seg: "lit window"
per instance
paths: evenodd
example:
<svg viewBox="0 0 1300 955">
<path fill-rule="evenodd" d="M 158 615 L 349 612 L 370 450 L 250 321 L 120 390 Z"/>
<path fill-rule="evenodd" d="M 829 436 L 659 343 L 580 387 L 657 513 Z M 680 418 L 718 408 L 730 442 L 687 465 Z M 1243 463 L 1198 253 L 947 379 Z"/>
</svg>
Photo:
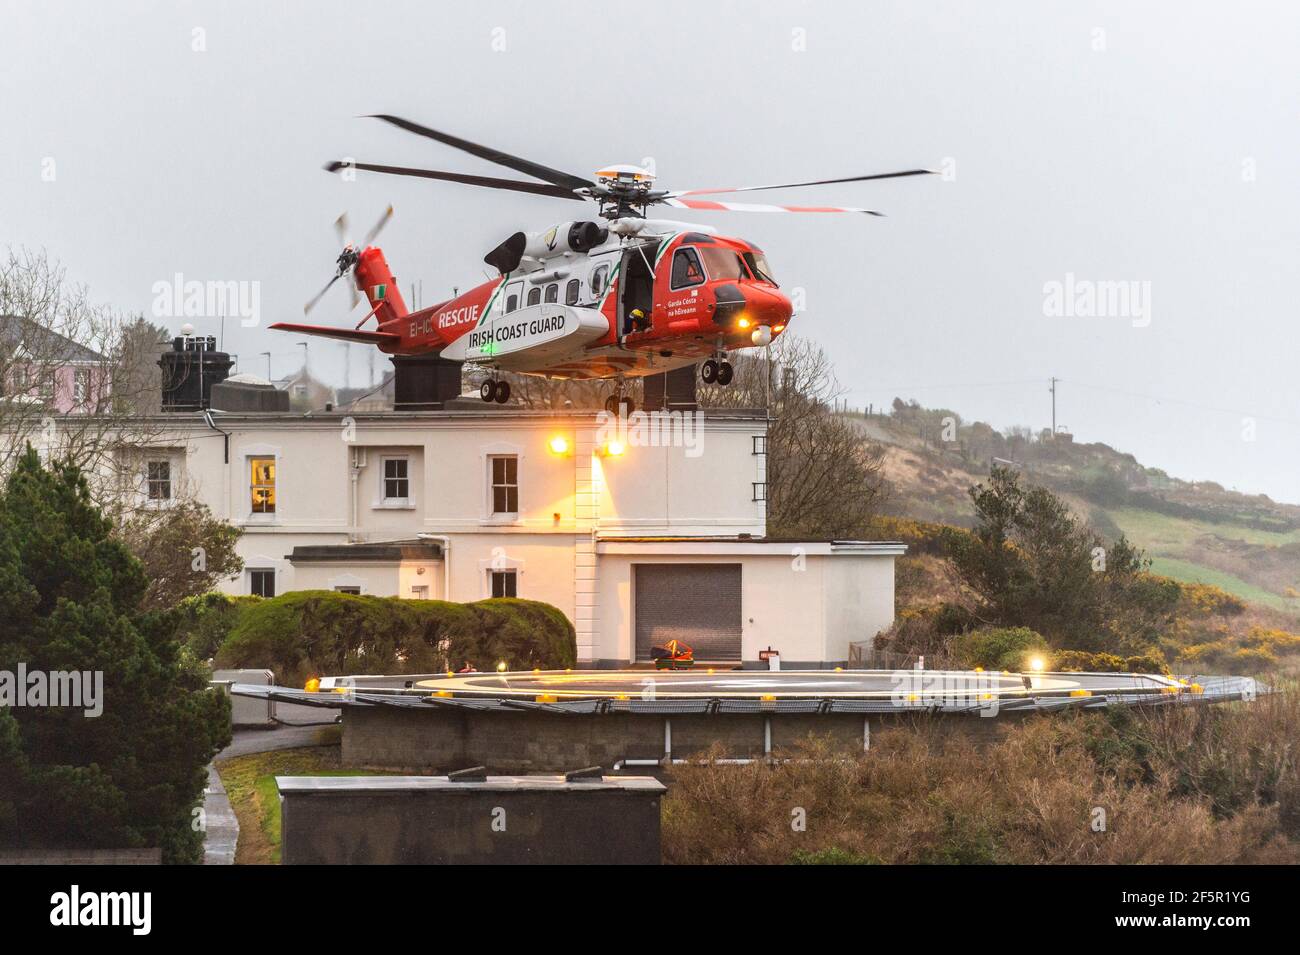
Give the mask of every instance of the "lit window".
<svg viewBox="0 0 1300 955">
<path fill-rule="evenodd" d="M 269 598 L 276 596 L 275 579 L 275 571 L 271 569 L 251 569 L 249 573 L 251 595 Z"/>
<path fill-rule="evenodd" d="M 395 457 L 383 459 L 384 501 L 406 501 L 409 497 L 408 459 Z"/>
<path fill-rule="evenodd" d="M 147 496 L 150 501 L 166 501 L 171 499 L 172 495 L 170 468 L 170 461 L 147 461 Z"/>
<path fill-rule="evenodd" d="M 494 456 L 490 458 L 491 470 L 492 514 L 514 514 L 518 512 L 518 457 L 512 456 Z"/>
<path fill-rule="evenodd" d="M 490 571 L 491 581 L 491 597 L 496 598 L 513 598 L 517 596 L 517 573 L 513 570 L 495 571 Z"/>
<path fill-rule="evenodd" d="M 251 511 L 256 514 L 274 514 L 276 510 L 276 460 L 272 457 L 250 458 L 251 482 Z"/>
</svg>

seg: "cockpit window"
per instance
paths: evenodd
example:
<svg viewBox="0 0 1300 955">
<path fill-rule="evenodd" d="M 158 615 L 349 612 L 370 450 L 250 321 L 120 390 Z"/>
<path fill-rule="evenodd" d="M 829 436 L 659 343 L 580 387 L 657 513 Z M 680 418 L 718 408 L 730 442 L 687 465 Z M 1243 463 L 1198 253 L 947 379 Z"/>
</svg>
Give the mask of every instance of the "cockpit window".
<svg viewBox="0 0 1300 955">
<path fill-rule="evenodd" d="M 764 255 L 761 251 L 755 250 L 744 254 L 744 258 L 752 273 L 760 280 L 774 285 L 778 285 Z"/>
<path fill-rule="evenodd" d="M 740 255 L 733 250 L 724 248 L 706 248 L 701 249 L 710 278 L 714 280 L 737 280 L 748 277 L 748 273 Z"/>
<path fill-rule="evenodd" d="M 700 284 L 704 281 L 704 273 L 696 249 L 689 247 L 683 247 L 675 251 L 673 260 L 670 286 L 672 290 L 677 290 Z"/>
</svg>

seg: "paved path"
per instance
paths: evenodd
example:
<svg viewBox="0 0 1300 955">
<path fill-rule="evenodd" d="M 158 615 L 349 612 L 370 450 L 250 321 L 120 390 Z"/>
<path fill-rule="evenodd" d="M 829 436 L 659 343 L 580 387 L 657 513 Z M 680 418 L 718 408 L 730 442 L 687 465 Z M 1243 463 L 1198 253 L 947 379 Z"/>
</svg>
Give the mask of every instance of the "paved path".
<svg viewBox="0 0 1300 955">
<path fill-rule="evenodd" d="M 231 744 L 219 753 L 208 769 L 209 781 L 204 793 L 205 825 L 204 865 L 233 864 L 239 830 L 238 824 L 217 769 L 218 763 L 229 758 L 263 752 L 331 744 L 337 741 L 337 734 L 330 730 L 338 715 L 338 711 L 278 702 L 276 710 L 278 719 L 285 721 L 271 728 L 235 729 Z"/>
<path fill-rule="evenodd" d="M 205 814 L 204 865 L 233 865 L 239 830 L 239 826 L 221 780 L 213 764 L 208 764 L 208 784 L 205 790 L 204 808 Z"/>
</svg>

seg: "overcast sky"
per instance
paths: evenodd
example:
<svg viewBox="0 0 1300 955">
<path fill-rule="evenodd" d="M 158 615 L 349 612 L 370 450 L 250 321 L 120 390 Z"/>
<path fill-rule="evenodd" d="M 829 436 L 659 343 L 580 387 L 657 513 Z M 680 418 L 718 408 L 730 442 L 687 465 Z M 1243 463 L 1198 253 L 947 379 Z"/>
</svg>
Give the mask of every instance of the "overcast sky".
<svg viewBox="0 0 1300 955">
<path fill-rule="evenodd" d="M 925 165 L 948 175 L 766 194 L 754 198 L 869 206 L 889 217 L 681 213 L 763 246 L 781 283 L 807 297 L 793 327 L 828 349 L 851 404 L 911 397 L 1001 426 L 1050 424 L 1049 376 L 1059 377 L 1058 421 L 1083 441 L 1103 440 L 1173 474 L 1300 502 L 1300 437 L 1296 265 L 1300 258 L 1300 68 L 1300 5 L 1150 2 L 646 3 L 0 3 L 0 243 L 46 248 L 98 299 L 178 329 L 184 319 L 156 315 L 154 283 L 187 280 L 259 283 L 260 327 L 225 322 L 225 345 L 248 371 L 286 375 L 301 363 L 300 337 L 265 330 L 270 321 L 302 319 L 302 305 L 330 275 L 337 250 L 331 222 L 346 209 L 361 232 L 392 201 L 397 215 L 381 240 L 404 292 L 421 281 L 426 305 L 484 278 L 483 254 L 509 234 L 575 217 L 576 203 L 361 173 L 349 184 L 320 170 L 324 161 L 341 158 L 500 175 L 514 174 L 357 115 L 390 112 L 585 176 L 605 163 L 654 161 L 661 187 L 685 188 L 826 178 Z M 345 346 L 317 339 L 309 347 L 313 370 L 342 384 Z M 1086 305 L 1087 282 L 1127 283 L 1129 308 Z M 342 291 L 312 314 L 324 324 L 350 321 Z M 351 349 L 351 383 L 368 380 L 368 351 Z M 216 319 L 197 319 L 198 330 L 219 334 Z"/>
</svg>

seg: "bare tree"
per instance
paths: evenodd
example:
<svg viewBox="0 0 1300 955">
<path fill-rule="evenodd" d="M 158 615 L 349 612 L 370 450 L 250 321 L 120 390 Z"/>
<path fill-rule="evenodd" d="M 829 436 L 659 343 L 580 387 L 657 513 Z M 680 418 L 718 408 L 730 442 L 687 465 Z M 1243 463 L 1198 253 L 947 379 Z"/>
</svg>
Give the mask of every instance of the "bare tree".
<svg viewBox="0 0 1300 955">
<path fill-rule="evenodd" d="M 767 462 L 767 517 L 769 537 L 845 538 L 868 534 L 871 521 L 883 503 L 887 486 L 881 474 L 883 449 L 866 439 L 855 425 L 833 412 L 835 401 L 842 393 L 829 358 L 820 347 L 804 339 L 784 335 L 769 350 L 734 353 L 730 358 L 736 373 L 730 386 L 703 386 L 699 396 L 704 407 L 768 409 Z"/>
</svg>

